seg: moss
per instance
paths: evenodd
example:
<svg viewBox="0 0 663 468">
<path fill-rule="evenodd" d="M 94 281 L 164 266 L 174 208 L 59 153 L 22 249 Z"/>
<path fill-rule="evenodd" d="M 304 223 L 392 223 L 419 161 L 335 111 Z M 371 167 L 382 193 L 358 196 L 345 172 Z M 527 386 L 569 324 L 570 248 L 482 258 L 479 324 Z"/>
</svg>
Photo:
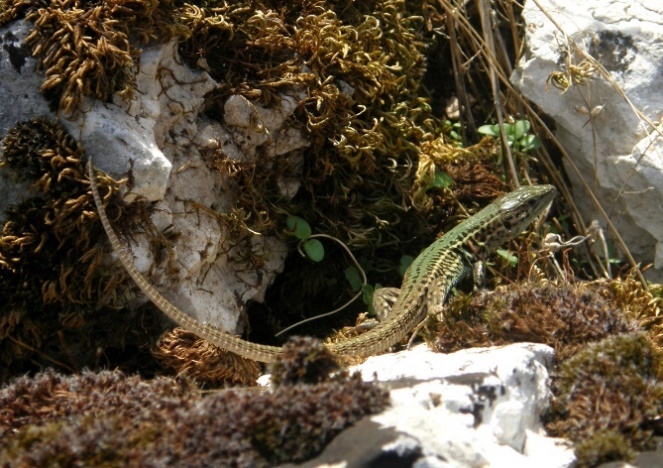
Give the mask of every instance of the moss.
<svg viewBox="0 0 663 468">
<path fill-rule="evenodd" d="M 622 434 L 613 430 L 601 430 L 592 434 L 588 437 L 577 444 L 575 448 L 575 452 L 577 459 L 577 467 L 591 467 L 612 461 L 630 461 L 634 456 L 634 452 L 629 443 Z"/>
<path fill-rule="evenodd" d="M 119 372 L 85 373 L 67 378 L 49 371 L 31 379 L 23 377 L 0 390 L 0 458 L 13 465 L 47 466 L 106 465 L 123 466 L 127 464 L 193 466 L 272 466 L 276 463 L 303 460 L 316 454 L 340 431 L 365 415 L 380 411 L 387 402 L 387 393 L 372 384 L 362 382 L 358 375 L 346 380 L 312 385 L 279 386 L 269 393 L 247 389 L 203 394 L 186 382 L 162 378 L 146 381 L 136 377 L 127 377 Z"/>
<path fill-rule="evenodd" d="M 254 361 L 240 356 L 213 345 L 191 333 L 178 327 L 163 334 L 152 353 L 162 365 L 174 371 L 179 375 L 194 379 L 200 384 L 213 388 L 228 385 L 256 385 L 260 372 L 260 366 Z"/>
<path fill-rule="evenodd" d="M 500 169 L 491 159 L 500 149 L 488 140 L 461 150 L 443 135 L 448 126 L 433 114 L 429 96 L 422 83 L 427 70 L 426 55 L 436 42 L 435 28 L 443 26 L 444 13 L 436 2 L 394 0 L 374 2 L 300 0 L 286 5 L 257 0 L 232 2 L 202 1 L 193 2 L 144 0 L 13 0 L 6 2 L 3 19 L 25 17 L 35 23 L 27 41 L 46 76 L 42 89 L 58 111 L 75 116 L 86 109 L 80 106 L 86 96 L 108 101 L 114 92 L 121 96 L 131 95 L 136 61 L 141 47 L 151 40 L 162 42 L 172 37 L 179 41 L 181 55 L 192 67 L 204 67 L 221 85 L 206 98 L 206 118 L 223 121 L 223 105 L 229 95 L 240 94 L 259 106 L 270 108 L 282 92 L 299 97 L 297 109 L 287 126 L 307 131 L 312 146 L 303 152 L 303 185 L 294 200 L 285 200 L 278 186 L 281 174 L 292 175 L 291 153 L 240 163 L 229 161 L 221 148 L 210 157 L 219 171 L 228 176 L 238 195 L 231 215 L 227 219 L 240 244 L 248 231 L 281 235 L 286 214 L 296 214 L 307 220 L 316 231 L 333 235 L 348 244 L 366 265 L 377 256 L 383 261 L 368 273 L 384 284 L 397 283 L 400 255 L 415 255 L 439 233 L 452 226 L 464 212 L 457 200 L 486 201 L 504 187 L 497 177 L 487 178 L 485 168 Z M 342 277 L 340 262 L 326 262 L 310 271 L 301 259 L 292 258 L 288 266 L 292 272 L 270 291 L 270 305 L 285 322 L 308 314 L 305 304 L 315 303 L 330 309 L 339 296 L 328 278 Z M 456 182 L 451 190 L 430 189 L 430 181 L 436 170 L 453 171 Z M 247 245 L 236 248 L 249 262 L 262 261 Z M 302 297 L 293 303 L 289 293 L 293 281 Z M 341 324 L 322 321 L 324 329 Z M 400 244 L 402 251 L 394 252 L 393 245 Z M 453 167 L 458 160 L 467 162 Z"/>
<path fill-rule="evenodd" d="M 458 296 L 445 311 L 444 322 L 437 323 L 427 331 L 428 342 L 441 351 L 448 352 L 472 346 L 490 346 L 522 341 L 544 343 L 555 348 L 555 364 L 552 374 L 554 401 L 553 407 L 546 417 L 546 426 L 551 435 L 568 438 L 576 444 L 576 455 L 581 466 L 591 466 L 611 460 L 628 460 L 636 450 L 648 449 L 651 443 L 652 431 L 649 423 L 659 416 L 663 408 L 663 354 L 660 349 L 659 300 L 632 279 L 600 281 L 560 286 L 523 285 L 499 288 L 495 291 Z"/>
<path fill-rule="evenodd" d="M 551 434 L 568 438 L 579 444 L 581 452 L 576 454 L 595 458 L 614 457 L 614 453 L 628 454 L 627 450 L 610 445 L 605 441 L 620 435 L 631 449 L 640 450 L 651 448 L 652 440 L 652 430 L 646 428 L 646 423 L 658 417 L 663 410 L 663 356 L 642 333 L 613 336 L 586 346 L 573 357 L 562 363 L 555 374 L 554 391 L 556 398 L 546 426 Z"/>
<path fill-rule="evenodd" d="M 462 295 L 451 303 L 445 313 L 444 321 L 436 324 L 429 336 L 429 342 L 436 350 L 448 352 L 472 346 L 486 346 L 525 341 L 548 344 L 555 349 L 557 361 L 562 361 L 584 347 L 588 342 L 597 341 L 612 335 L 624 333 L 640 329 L 637 320 L 623 313 L 623 309 L 610 298 L 601 294 L 601 282 L 594 285 L 572 286 L 544 286 L 526 285 L 499 289 L 494 292 L 485 292 L 469 296 Z"/>
<path fill-rule="evenodd" d="M 642 285 L 631 276 L 620 280 L 598 282 L 597 292 L 605 297 L 611 298 L 624 312 L 627 316 L 637 320 L 640 325 L 649 335 L 659 349 L 663 349 L 663 315 L 661 311 L 663 307 L 663 298 L 660 293 L 661 285 L 652 284 L 647 291 Z"/>
<path fill-rule="evenodd" d="M 298 383 L 315 384 L 329 381 L 331 372 L 341 369 L 334 355 L 318 340 L 306 337 L 292 337 L 283 347 L 283 356 L 271 367 L 272 383 L 276 385 L 292 385 Z"/>
<path fill-rule="evenodd" d="M 100 0 L 91 2 L 80 0 L 9 0 L 6 4 L 0 23 L 23 16 L 34 24 L 26 40 L 38 62 L 38 68 L 46 74 L 40 90 L 51 100 L 54 109 L 68 116 L 79 116 L 84 96 L 107 101 L 114 92 L 127 96 L 132 93 L 134 72 L 130 69 L 135 65 L 140 50 L 140 46 L 157 37 L 163 41 L 173 35 L 185 32 L 182 28 L 178 29 L 172 17 L 172 2 L 152 0 Z"/>
<path fill-rule="evenodd" d="M 490 165 L 490 159 L 499 149 L 488 142 L 461 150 L 444 138 L 444 124 L 434 115 L 422 84 L 426 69 L 426 54 L 436 41 L 432 29 L 441 19 L 433 2 L 392 0 L 384 2 L 354 2 L 298 1 L 280 9 L 268 2 L 205 3 L 182 12 L 183 20 L 193 33 L 182 45 L 182 54 L 191 65 L 204 61 L 211 75 L 223 85 L 208 97 L 207 116 L 222 121 L 224 104 L 229 95 L 240 94 L 256 105 L 269 108 L 280 92 L 302 97 L 288 127 L 306 130 L 312 146 L 303 151 L 302 186 L 293 200 L 285 200 L 277 184 L 282 175 L 293 175 L 292 154 L 267 156 L 240 164 L 229 159 L 221 147 L 212 155 L 216 168 L 227 177 L 238 196 L 235 208 L 246 214 L 243 223 L 253 231 L 282 235 L 285 216 L 293 213 L 307 220 L 314 230 L 334 236 L 349 245 L 379 283 L 396 284 L 401 254 L 417 255 L 440 231 L 453 225 L 461 212 L 455 194 L 483 193 L 485 201 L 504 187 L 500 180 L 465 182 L 461 172 L 470 170 L 468 165 L 458 169 L 458 183 L 450 190 L 429 189 L 430 176 L 436 166 L 461 159 Z M 290 258 L 286 267 L 290 273 L 279 278 L 266 299 L 284 322 L 311 315 L 307 305 L 314 303 L 322 310 L 334 308 L 347 262 L 341 256 L 311 267 L 297 257 Z M 324 329 L 343 325 L 335 318 L 312 325 Z M 425 161 L 434 161 L 420 171 L 414 170 Z M 298 290 L 298 300 L 292 301 L 292 290 Z M 376 257 L 382 260 L 372 269 Z"/>
<path fill-rule="evenodd" d="M 0 363 L 0 381 L 5 381 L 10 375 L 32 369 L 37 365 L 54 365 L 71 370 L 113 361 L 114 355 L 128 349 L 138 357 L 148 354 L 131 349 L 147 339 L 145 331 L 156 324 L 148 319 L 135 327 L 133 320 L 141 318 L 120 313 L 116 310 L 124 298 L 116 296 L 115 286 L 127 280 L 121 269 L 108 269 L 102 262 L 108 251 L 87 181 L 83 150 L 60 125 L 45 119 L 34 119 L 11 128 L 2 142 L 2 170 L 10 177 L 29 185 L 29 197 L 5 210 L 5 223 L 0 234 Z M 145 216 L 144 205 L 134 204 L 131 209 L 124 208 L 118 193 L 119 185 L 109 178 L 102 178 L 99 183 L 106 196 L 110 217 L 123 219 L 131 230 Z"/>
</svg>

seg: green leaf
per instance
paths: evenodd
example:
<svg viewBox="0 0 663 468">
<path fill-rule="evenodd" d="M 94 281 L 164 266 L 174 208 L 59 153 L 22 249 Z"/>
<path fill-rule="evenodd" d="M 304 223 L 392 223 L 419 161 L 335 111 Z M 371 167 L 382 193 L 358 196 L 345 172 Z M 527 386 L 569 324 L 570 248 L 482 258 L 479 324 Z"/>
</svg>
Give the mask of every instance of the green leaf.
<svg viewBox="0 0 663 468">
<path fill-rule="evenodd" d="M 372 299 L 375 288 L 369 284 L 362 285 L 362 300 L 364 304 L 368 306 L 368 311 L 370 315 L 375 315 L 372 305 Z"/>
<path fill-rule="evenodd" d="M 477 129 L 478 132 L 485 135 L 495 137 L 499 137 L 500 133 L 498 125 L 483 125 Z"/>
<path fill-rule="evenodd" d="M 516 141 L 523 137 L 530 130 L 531 126 L 530 122 L 526 120 L 520 120 L 515 122 L 515 123 L 511 125 L 514 138 L 514 141 Z"/>
<path fill-rule="evenodd" d="M 352 265 L 344 270 L 344 274 L 351 287 L 353 292 L 359 291 L 362 287 L 363 283 L 362 278 L 357 268 Z"/>
<path fill-rule="evenodd" d="M 308 239 L 303 243 L 302 247 L 304 251 L 309 259 L 315 262 L 319 262 L 323 259 L 325 254 L 324 247 L 321 242 L 317 239 Z"/>
<path fill-rule="evenodd" d="M 496 253 L 507 261 L 510 267 L 514 267 L 517 266 L 518 261 L 518 257 L 516 256 L 511 252 L 507 250 L 502 249 L 498 249 L 497 248 Z"/>
<path fill-rule="evenodd" d="M 304 240 L 308 239 L 311 235 L 311 228 L 309 224 L 303 219 L 299 217 L 295 216 L 288 216 L 286 220 L 286 226 L 289 232 L 299 239 Z"/>
<path fill-rule="evenodd" d="M 401 276 L 404 276 L 407 270 L 414 260 L 414 257 L 407 255 L 403 255 L 400 260 L 399 268 L 399 272 Z"/>
<path fill-rule="evenodd" d="M 519 142 L 520 150 L 524 152 L 535 150 L 539 149 L 542 145 L 540 140 L 534 135 L 525 135 Z"/>
<path fill-rule="evenodd" d="M 429 185 L 428 184 L 427 190 L 433 188 L 444 188 L 448 187 L 453 184 L 454 180 L 450 175 L 445 172 L 440 171 L 436 170 L 433 179 Z"/>
</svg>

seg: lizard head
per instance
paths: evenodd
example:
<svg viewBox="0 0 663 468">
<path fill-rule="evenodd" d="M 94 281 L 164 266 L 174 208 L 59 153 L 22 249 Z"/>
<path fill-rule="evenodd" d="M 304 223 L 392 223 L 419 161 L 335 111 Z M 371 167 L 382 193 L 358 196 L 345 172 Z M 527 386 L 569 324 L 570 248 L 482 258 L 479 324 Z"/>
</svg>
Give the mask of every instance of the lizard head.
<svg viewBox="0 0 663 468">
<path fill-rule="evenodd" d="M 497 219 L 499 219 L 505 232 L 509 233 L 509 237 L 514 237 L 520 233 L 550 205 L 556 193 L 556 189 L 551 185 L 537 185 L 535 186 L 523 186 L 507 194 L 492 203 L 497 206 L 499 214 Z"/>
</svg>

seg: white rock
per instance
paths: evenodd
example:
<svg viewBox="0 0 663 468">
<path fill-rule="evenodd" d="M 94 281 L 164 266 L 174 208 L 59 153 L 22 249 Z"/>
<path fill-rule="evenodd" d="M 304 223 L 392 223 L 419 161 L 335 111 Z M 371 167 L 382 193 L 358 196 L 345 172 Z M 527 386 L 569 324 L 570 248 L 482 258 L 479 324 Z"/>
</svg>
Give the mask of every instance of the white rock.
<svg viewBox="0 0 663 468">
<path fill-rule="evenodd" d="M 154 138 L 153 125 L 146 126 L 146 121 L 139 122 L 129 117 L 123 109 L 113 104 L 87 100 L 88 109 L 77 121 L 60 120 L 71 134 L 80 139 L 88 154 L 94 162 L 95 166 L 114 176 L 119 177 L 131 172 L 135 183 L 127 197 L 127 201 L 131 201 L 139 195 L 149 200 L 161 200 L 164 196 L 172 165 L 157 145 Z"/>
<path fill-rule="evenodd" d="M 405 435 L 404 440 L 411 444 L 412 438 L 420 444 L 423 456 L 416 466 L 461 466 L 558 467 L 569 466 L 574 460 L 572 450 L 558 440 L 546 437 L 540 419 L 541 415 L 548 407 L 550 395 L 547 367 L 551 365 L 553 350 L 545 345 L 522 343 L 502 347 L 469 349 L 447 355 L 431 352 L 423 345 L 411 350 L 369 358 L 366 362 L 351 369 L 361 371 L 363 380 L 398 383 L 391 393 L 392 407 L 371 420 Z M 410 445 L 401 450 L 412 452 Z M 388 450 L 394 452 L 393 446 Z"/>
<path fill-rule="evenodd" d="M 159 230 L 171 229 L 180 235 L 173 244 L 172 257 L 161 255 L 157 265 L 147 238 L 139 232 L 132 234 L 131 250 L 137 268 L 173 303 L 202 322 L 209 323 L 232 332 L 241 332 L 241 316 L 249 300 L 262 301 L 266 289 L 283 266 L 287 248 L 281 240 L 257 235 L 245 241 L 252 251 L 261 255 L 265 263 L 258 269 L 237 259 L 234 243 L 216 217 L 204 208 L 224 213 L 232 207 L 235 195 L 220 172 L 212 168 L 212 155 L 250 164 L 261 164 L 257 156 L 268 158 L 281 155 L 279 160 L 288 170 L 281 169 L 277 185 L 285 195 L 294 196 L 298 189 L 302 163 L 301 150 L 310 144 L 304 131 L 288 125 L 302 93 L 283 94 L 269 109 L 257 106 L 242 97 L 234 96 L 228 100 L 226 123 L 210 121 L 202 114 L 208 94 L 218 86 L 206 71 L 189 69 L 177 55 L 177 43 L 171 42 L 144 48 L 136 68 L 135 91 L 129 98 L 113 94 L 111 103 L 88 99 L 79 118 L 74 121 L 60 120 L 70 133 L 82 143 L 95 165 L 117 178 L 129 177 L 125 199 L 129 201 L 139 196 L 156 202 L 153 223 Z M 22 43 L 31 26 L 19 21 L 0 29 L 0 77 L 0 97 L 0 118 L 3 133 L 19 121 L 45 115 L 55 118 L 38 91 L 44 76 L 35 71 L 36 62 Z M 14 180 L 0 180 L 1 202 L 14 203 L 21 198 Z M 244 117 L 232 115 L 233 106 Z"/>
<path fill-rule="evenodd" d="M 523 18 L 526 23 L 526 52 L 511 78 L 517 87 L 555 121 L 557 137 L 591 187 L 598 186 L 597 195 L 636 259 L 645 263 L 654 262 L 656 271 L 649 270 L 650 279 L 657 281 L 663 280 L 663 145 L 662 138 L 636 116 L 630 106 L 608 82 L 597 75 L 584 86 L 573 87 L 564 93 L 551 86 L 546 90 L 546 82 L 551 73 L 564 70 L 565 60 L 579 66 L 583 59 L 577 52 L 569 57 L 567 36 L 573 38 L 577 45 L 600 62 L 637 108 L 653 121 L 658 121 L 663 104 L 663 44 L 660 39 L 663 35 L 663 2 L 652 0 L 633 2 L 629 0 L 587 0 L 578 8 L 578 2 L 557 0 L 538 0 L 538 4 L 552 16 L 563 32 L 559 31 L 533 1 L 526 1 Z M 574 186 L 574 199 L 588 220 L 600 218 L 572 170 L 566 167 Z M 597 111 L 590 124 L 587 110 Z"/>
<path fill-rule="evenodd" d="M 166 259 L 154 269 L 153 258 L 146 239 L 137 233 L 134 237 L 136 243 L 131 249 L 142 272 L 151 272 L 150 280 L 172 303 L 198 320 L 234 332 L 241 331 L 242 325 L 240 318 L 249 300 L 262 301 L 267 287 L 282 268 L 286 252 L 283 241 L 256 235 L 248 241 L 253 251 L 264 253 L 264 264 L 260 269 L 252 268 L 233 258 L 233 239 L 229 239 L 226 230 L 210 212 L 194 208 L 200 206 L 223 212 L 232 206 L 235 194 L 228 191 L 223 175 L 207 166 L 213 161 L 203 156 L 202 152 L 221 154 L 230 159 L 249 163 L 257 153 L 270 154 L 257 147 L 273 143 L 269 132 L 252 129 L 245 130 L 239 143 L 234 137 L 238 131 L 232 126 L 213 122 L 201 115 L 207 94 L 217 86 L 206 72 L 188 69 L 178 57 L 175 42 L 145 49 L 141 56 L 136 81 L 137 90 L 128 102 L 115 95 L 113 104 L 97 103 L 102 109 L 118 110 L 114 118 L 101 133 L 110 141 L 103 144 L 104 148 L 117 147 L 118 151 L 105 151 L 103 161 L 96 164 L 118 175 L 124 175 L 131 166 L 133 178 L 131 192 L 160 202 L 153 218 L 156 226 L 172 228 L 179 236 L 173 247 L 174 258 Z M 268 116 L 282 115 L 285 108 L 291 114 L 293 98 L 286 96 L 275 110 L 255 111 Z M 94 133 L 91 129 L 80 137 L 90 153 Z M 81 119 L 84 125 L 98 117 L 88 111 Z M 268 121 L 276 133 L 280 130 L 278 121 L 271 117 Z M 128 141 L 132 149 L 121 149 Z M 128 129 L 123 135 L 118 129 Z M 287 117 L 280 119 L 281 126 Z"/>
<path fill-rule="evenodd" d="M 0 28 L 0 138 L 4 137 L 8 129 L 17 123 L 37 116 L 46 115 L 53 116 L 49 109 L 48 103 L 38 91 L 43 81 L 43 75 L 35 73 L 37 61 L 32 56 L 31 49 L 24 42 L 32 27 L 32 23 L 21 21 L 15 21 Z"/>
</svg>

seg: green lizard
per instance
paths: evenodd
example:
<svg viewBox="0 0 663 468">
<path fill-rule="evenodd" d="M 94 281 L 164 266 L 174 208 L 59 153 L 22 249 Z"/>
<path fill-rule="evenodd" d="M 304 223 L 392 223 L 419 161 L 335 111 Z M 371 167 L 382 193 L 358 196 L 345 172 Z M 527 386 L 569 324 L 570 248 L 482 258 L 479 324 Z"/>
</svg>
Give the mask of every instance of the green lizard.
<svg viewBox="0 0 663 468">
<path fill-rule="evenodd" d="M 369 356 L 380 352 L 400 341 L 429 314 L 436 314 L 440 312 L 451 288 L 472 270 L 473 265 L 495 249 L 518 235 L 548 207 L 556 193 L 555 187 L 549 185 L 522 187 L 498 199 L 445 234 L 420 253 L 407 270 L 397 299 L 391 311 L 381 323 L 366 333 L 344 341 L 326 345 L 333 353 L 343 356 Z M 252 343 L 202 323 L 181 311 L 160 294 L 135 267 L 130 251 L 121 244 L 105 213 L 96 182 L 93 165 L 89 161 L 88 168 L 91 188 L 100 219 L 113 248 L 127 272 L 146 296 L 150 300 L 171 319 L 182 327 L 215 345 L 244 357 L 263 362 L 273 362 L 283 353 L 280 347 Z"/>
</svg>

